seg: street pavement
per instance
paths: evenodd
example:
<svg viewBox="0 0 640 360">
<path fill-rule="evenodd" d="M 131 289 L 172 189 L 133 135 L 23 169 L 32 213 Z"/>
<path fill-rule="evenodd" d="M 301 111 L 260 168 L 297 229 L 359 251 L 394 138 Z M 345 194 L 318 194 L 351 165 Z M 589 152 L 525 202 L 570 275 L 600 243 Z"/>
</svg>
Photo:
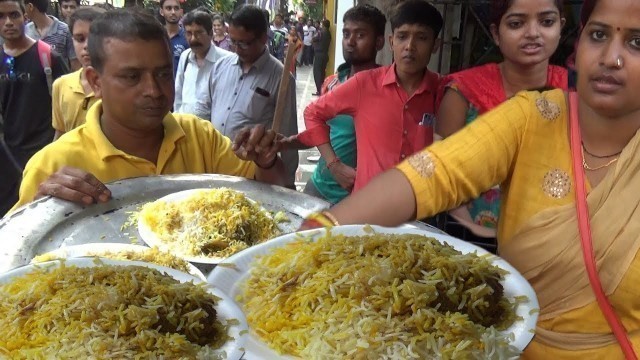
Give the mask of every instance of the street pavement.
<svg viewBox="0 0 640 360">
<path fill-rule="evenodd" d="M 312 95 L 316 90 L 312 70 L 312 66 L 302 66 L 297 69 L 296 89 L 297 101 L 297 112 L 298 128 L 299 132 L 305 131 L 303 112 L 306 106 L 317 98 Z M 296 174 L 296 187 L 298 191 L 302 191 L 306 183 L 315 169 L 317 160 L 320 154 L 315 147 L 308 150 L 301 150 L 299 153 L 300 164 Z"/>
</svg>

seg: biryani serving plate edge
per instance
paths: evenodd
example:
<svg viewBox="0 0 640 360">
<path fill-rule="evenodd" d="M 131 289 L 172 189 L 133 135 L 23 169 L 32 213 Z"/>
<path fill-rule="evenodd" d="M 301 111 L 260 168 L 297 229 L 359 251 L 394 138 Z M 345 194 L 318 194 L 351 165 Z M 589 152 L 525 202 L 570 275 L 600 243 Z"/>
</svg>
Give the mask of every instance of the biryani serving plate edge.
<svg viewBox="0 0 640 360">
<path fill-rule="evenodd" d="M 122 229 L 122 225 L 128 222 L 131 212 L 136 211 L 143 204 L 178 191 L 196 188 L 214 188 L 225 187 L 242 191 L 271 211 L 284 211 L 292 222 L 280 224 L 285 233 L 295 231 L 307 215 L 315 211 L 320 211 L 330 205 L 325 201 L 287 188 L 238 177 L 215 174 L 179 174 L 142 177 L 119 180 L 105 184 L 113 192 L 110 202 L 83 206 L 51 197 L 44 197 L 22 207 L 0 219 L 0 240 L 5 240 L 0 250 L 0 273 L 28 264 L 35 255 L 54 250 L 64 245 L 73 245 L 98 242 L 129 243 L 141 243 L 136 227 Z M 205 264 L 194 264 L 206 274 L 213 268 Z"/>
<path fill-rule="evenodd" d="M 509 272 L 502 283 L 504 287 L 505 295 L 512 300 L 514 296 L 526 296 L 528 301 L 519 305 L 516 310 L 516 314 L 524 319 L 515 322 L 510 328 L 506 329 L 504 333 L 514 333 L 515 339 L 511 344 L 523 351 L 533 338 L 538 315 L 539 304 L 536 295 L 532 287 L 522 275 L 506 261 L 494 255 L 493 264 Z M 268 253 L 272 248 L 279 247 L 296 240 L 296 233 L 291 233 L 271 240 L 244 250 L 226 259 L 222 264 L 230 264 L 231 266 L 217 266 L 208 277 L 208 281 L 234 301 L 240 293 L 242 284 L 248 275 L 255 257 Z M 408 234 L 418 234 L 434 238 L 439 241 L 447 243 L 459 251 L 466 253 L 476 252 L 480 255 L 489 254 L 486 250 L 453 237 L 423 230 L 410 226 L 405 226 L 394 228 L 370 226 L 377 233 Z M 245 359 L 296 359 L 291 356 L 282 356 L 267 346 L 252 330 L 245 345 L 246 354 Z M 363 225 L 348 225 L 335 227 L 330 231 L 334 234 L 355 235 L 366 235 L 372 232 L 366 232 Z M 306 236 L 312 235 L 315 240 L 325 233 L 325 230 L 309 230 L 298 234 Z M 241 308 L 241 304 L 236 304 Z"/>
<path fill-rule="evenodd" d="M 228 360 L 240 360 L 245 351 L 243 347 L 248 339 L 247 331 L 248 327 L 244 315 L 235 302 L 230 299 L 226 293 L 218 288 L 207 287 L 207 291 L 212 294 L 220 298 L 215 308 L 219 317 L 224 320 L 233 319 L 237 319 L 240 324 L 229 326 L 229 334 L 233 339 L 229 340 L 219 349 L 225 352 Z M 95 258 L 72 258 L 63 260 L 67 266 L 88 267 L 96 267 L 102 264 L 107 265 L 123 266 L 136 265 L 155 269 L 172 277 L 181 282 L 188 282 L 201 283 L 201 280 L 189 274 L 173 269 L 149 263 L 137 261 L 113 260 L 102 258 L 98 260 Z M 13 278 L 21 276 L 31 272 L 38 268 L 45 268 L 58 267 L 62 261 L 60 259 L 36 264 L 31 264 L 20 267 L 0 275 L 0 285 L 10 282 Z"/>
<path fill-rule="evenodd" d="M 99 253 L 110 252 L 114 253 L 121 252 L 129 252 L 140 253 L 152 249 L 149 247 L 140 245 L 117 243 L 88 243 L 79 245 L 63 246 L 55 250 L 41 254 L 53 257 L 49 260 L 60 259 L 79 258 L 83 257 L 87 258 L 103 257 Z M 187 263 L 189 274 L 198 278 L 201 280 L 206 281 L 205 275 L 196 267 L 190 263 Z M 47 260 L 38 262 L 41 263 L 48 261 Z M 127 260 L 131 262 L 136 260 Z"/>
<path fill-rule="evenodd" d="M 143 242 L 150 246 L 156 246 L 161 250 L 173 252 L 177 256 L 191 262 L 203 264 L 217 264 L 225 260 L 225 258 L 220 258 L 200 256 L 190 256 L 176 253 L 176 250 L 169 248 L 165 242 L 159 238 L 143 220 L 139 218 L 138 225 L 138 232 Z M 216 189 L 206 188 L 197 188 L 177 192 L 167 195 L 155 201 L 175 202 L 183 200 L 196 193 L 202 191 L 210 191 Z M 271 217 L 268 211 L 253 199 L 249 198 L 249 195 L 245 193 L 245 195 L 249 201 L 259 206 L 261 210 Z M 231 189 L 238 192 L 243 193 L 242 191 Z"/>
</svg>

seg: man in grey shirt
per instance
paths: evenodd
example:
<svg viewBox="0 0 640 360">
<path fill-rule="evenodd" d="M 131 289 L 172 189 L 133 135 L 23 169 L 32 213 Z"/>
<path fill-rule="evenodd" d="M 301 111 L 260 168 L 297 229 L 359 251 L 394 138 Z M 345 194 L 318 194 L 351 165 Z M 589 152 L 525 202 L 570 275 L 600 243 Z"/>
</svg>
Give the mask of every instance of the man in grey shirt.
<svg viewBox="0 0 640 360">
<path fill-rule="evenodd" d="M 233 139 L 242 127 L 261 124 L 270 127 L 273 120 L 283 65 L 275 57 L 271 56 L 267 48 L 267 21 L 260 8 L 252 5 L 246 5 L 234 12 L 231 17 L 228 32 L 231 42 L 236 54 L 220 59 L 214 66 L 211 81 L 211 120 L 215 128 L 224 135 Z M 298 134 L 295 89 L 295 80 L 290 73 L 291 78 L 287 94 L 287 101 L 280 129 L 275 130 L 287 136 Z M 293 188 L 299 159 L 297 149 L 281 153 L 287 172 L 287 185 Z"/>
<path fill-rule="evenodd" d="M 26 14 L 32 21 L 25 26 L 25 32 L 27 36 L 35 40 L 41 40 L 49 44 L 52 50 L 58 53 L 67 63 L 73 71 L 78 70 L 81 66 L 74 51 L 72 36 L 67 24 L 52 16 L 46 14 L 49 4 L 49 0 L 25 0 Z"/>
</svg>

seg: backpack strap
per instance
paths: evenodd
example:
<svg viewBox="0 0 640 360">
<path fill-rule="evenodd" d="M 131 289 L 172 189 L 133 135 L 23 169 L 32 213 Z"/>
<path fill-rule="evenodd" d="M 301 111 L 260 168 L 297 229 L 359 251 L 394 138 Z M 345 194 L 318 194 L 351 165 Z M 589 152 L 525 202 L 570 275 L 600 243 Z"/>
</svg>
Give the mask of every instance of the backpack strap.
<svg viewBox="0 0 640 360">
<path fill-rule="evenodd" d="M 53 78 L 51 64 L 52 63 L 51 58 L 51 49 L 50 45 L 38 39 L 37 44 L 37 48 L 41 65 L 44 71 L 50 96 L 52 95 Z"/>
<path fill-rule="evenodd" d="M 186 70 L 189 63 L 189 58 L 191 50 L 191 48 L 187 49 L 184 51 L 187 52 L 185 61 L 183 70 L 183 74 L 186 73 Z"/>
</svg>

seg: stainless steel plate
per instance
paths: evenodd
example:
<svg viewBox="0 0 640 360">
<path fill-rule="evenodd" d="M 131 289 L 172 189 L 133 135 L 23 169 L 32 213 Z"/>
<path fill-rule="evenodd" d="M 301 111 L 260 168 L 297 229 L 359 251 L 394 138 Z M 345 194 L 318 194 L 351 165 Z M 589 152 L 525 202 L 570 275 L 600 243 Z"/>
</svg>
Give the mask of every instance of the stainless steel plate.
<svg viewBox="0 0 640 360">
<path fill-rule="evenodd" d="M 142 243 L 135 226 L 120 230 L 128 219 L 130 213 L 146 202 L 152 201 L 171 193 L 188 189 L 226 187 L 241 191 L 270 211 L 285 211 L 291 222 L 279 224 L 284 233 L 295 231 L 309 213 L 328 207 L 328 203 L 322 200 L 299 192 L 238 177 L 208 174 L 196 175 L 173 175 L 135 178 L 118 181 L 108 184 L 113 196 L 112 200 L 107 203 L 84 207 L 54 198 L 43 198 L 25 206 L 14 213 L 0 220 L 0 273 L 28 263 L 35 256 L 65 246 L 99 242 Z"/>
</svg>

